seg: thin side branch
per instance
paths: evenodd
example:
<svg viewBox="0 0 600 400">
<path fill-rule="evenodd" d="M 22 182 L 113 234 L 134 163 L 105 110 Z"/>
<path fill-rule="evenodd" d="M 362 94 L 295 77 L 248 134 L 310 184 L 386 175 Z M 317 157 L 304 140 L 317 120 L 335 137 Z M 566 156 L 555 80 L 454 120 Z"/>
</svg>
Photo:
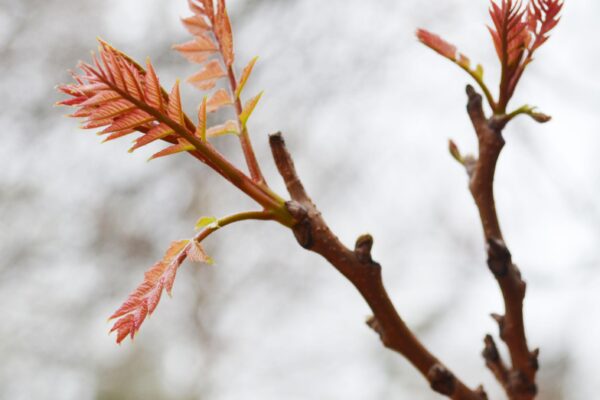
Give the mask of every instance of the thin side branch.
<svg viewBox="0 0 600 400">
<path fill-rule="evenodd" d="M 247 128 L 240 123 L 240 127 L 242 127 L 242 131 L 240 133 L 239 138 L 248 169 L 253 180 L 262 186 L 266 186 L 266 182 L 261 170 L 255 154 L 253 148 Z M 227 72 L 230 86 L 233 94 L 236 93 L 238 83 L 232 66 L 229 66 Z M 242 113 L 243 108 L 239 97 L 236 97 L 234 101 L 234 105 L 236 109 L 236 113 L 238 116 L 238 123 L 239 121 L 239 117 Z"/>
<path fill-rule="evenodd" d="M 486 365 L 494 375 L 499 383 L 506 388 L 508 381 L 509 372 L 508 368 L 505 364 L 501 357 L 496 345 L 495 341 L 491 335 L 486 335 L 484 342 L 485 346 L 482 352 L 482 355 L 486 363 Z"/>
<path fill-rule="evenodd" d="M 311 200 L 296 172 L 293 161 L 286 147 L 281 133 L 270 135 L 270 144 L 276 165 L 285 182 L 292 200 L 286 204 L 290 212 L 299 222 L 292 228 L 299 243 L 305 248 L 321 255 L 354 285 L 368 304 L 374 315 L 366 323 L 377 332 L 386 347 L 399 353 L 408 359 L 411 364 L 415 366 L 428 381 L 432 389 L 454 400 L 483 400 L 487 398 L 481 387 L 475 390 L 470 389 L 433 355 L 425 347 L 415 336 L 400 317 L 389 297 L 383 284 L 380 264 L 372 260 L 371 252 L 373 238 L 369 235 L 363 235 L 357 239 L 354 251 L 343 245 L 330 229 Z"/>
<path fill-rule="evenodd" d="M 480 214 L 486 245 L 488 266 L 500 286 L 505 306 L 505 315 L 495 317 L 499 324 L 500 336 L 508 347 L 512 364 L 507 377 L 503 374 L 494 373 L 505 387 L 511 400 L 533 400 L 537 392 L 535 377 L 537 369 L 537 351 L 530 351 L 528 347 L 523 320 L 523 303 L 526 287 L 519 270 L 512 260 L 511 254 L 504 241 L 495 207 L 493 185 L 497 161 L 505 142 L 502 136 L 502 130 L 508 120 L 504 117 L 494 116 L 488 119 L 485 115 L 482 106 L 482 98 L 470 84 L 467 88 L 468 103 L 467 110 L 479 141 L 479 157 L 469 174 L 469 187 Z"/>
</svg>

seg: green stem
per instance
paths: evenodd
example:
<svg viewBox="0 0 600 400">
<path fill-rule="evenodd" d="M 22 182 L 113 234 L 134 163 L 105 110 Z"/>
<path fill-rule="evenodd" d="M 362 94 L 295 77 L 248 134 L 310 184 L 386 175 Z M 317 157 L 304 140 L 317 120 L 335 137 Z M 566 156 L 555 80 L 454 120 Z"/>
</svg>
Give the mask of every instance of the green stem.
<svg viewBox="0 0 600 400">
<path fill-rule="evenodd" d="M 531 114 L 532 109 L 529 105 L 524 105 L 506 115 L 507 120 L 509 121 L 511 120 L 515 117 L 521 114 Z"/>
<path fill-rule="evenodd" d="M 461 68 L 467 72 L 476 82 L 479 86 L 483 92 L 494 114 L 496 113 L 497 105 L 489 89 L 483 80 L 481 76 L 471 69 L 458 64 Z"/>
<path fill-rule="evenodd" d="M 213 233 L 221 228 L 234 223 L 243 221 L 248 220 L 276 220 L 276 217 L 274 213 L 269 211 L 249 211 L 235 214 L 221 218 L 214 223 L 197 234 L 193 239 L 200 242 Z"/>
</svg>

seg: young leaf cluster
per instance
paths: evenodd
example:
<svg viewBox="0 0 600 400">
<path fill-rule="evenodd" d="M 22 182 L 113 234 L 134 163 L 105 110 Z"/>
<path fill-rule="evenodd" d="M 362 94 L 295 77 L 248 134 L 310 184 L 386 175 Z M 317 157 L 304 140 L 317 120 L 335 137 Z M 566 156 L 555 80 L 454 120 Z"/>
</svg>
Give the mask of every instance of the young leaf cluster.
<svg viewBox="0 0 600 400">
<path fill-rule="evenodd" d="M 146 273 L 143 281 L 110 319 L 117 319 L 111 331 L 117 331 L 117 343 L 129 336 L 133 338 L 147 316 L 155 310 L 164 289 L 170 294 L 178 267 L 186 258 L 206 263 L 212 262 L 199 243 L 214 231 L 228 224 L 249 219 L 275 220 L 289 227 L 295 222 L 285 207 L 285 201 L 267 186 L 254 155 L 247 128 L 247 123 L 263 93 L 254 96 L 242 108 L 241 95 L 256 62 L 253 58 L 244 69 L 238 82 L 234 72 L 233 34 L 224 0 L 187 0 L 193 15 L 181 21 L 193 36 L 193 40 L 173 47 L 186 58 L 202 68 L 187 80 L 201 90 L 213 92 L 203 98 L 198 109 L 198 124 L 194 123 L 183 111 L 178 80 L 169 92 L 162 87 L 154 68 L 148 59 L 145 68 L 101 39 L 98 55 L 92 55 L 92 63 L 79 63 L 80 72 L 72 74 L 75 83 L 59 86 L 58 90 L 70 97 L 56 104 L 77 108 L 71 117 L 82 119 L 84 129 L 102 129 L 99 133 L 108 141 L 136 134 L 130 152 L 157 141 L 167 142 L 168 146 L 152 155 L 151 159 L 186 152 L 204 163 L 263 207 L 261 211 L 244 212 L 197 226 L 201 230 L 193 239 L 173 242 L 163 258 Z M 227 134 L 238 134 L 250 176 L 228 161 L 208 140 Z M 234 107 L 236 119 L 208 127 L 207 115 L 224 107 Z M 223 87 L 215 87 L 223 81 Z"/>
<path fill-rule="evenodd" d="M 494 98 L 483 79 L 483 68 L 479 65 L 472 68 L 468 57 L 457 51 L 456 47 L 438 36 L 423 29 L 417 30 L 417 37 L 421 42 L 446 58 L 454 62 L 470 74 L 481 88 L 485 95 L 487 100 L 495 115 L 503 117 L 508 120 L 519 114 L 527 114 L 539 122 L 547 122 L 550 118 L 543 114 L 536 112 L 534 107 L 523 106 L 510 113 L 506 110 L 509 102 L 513 95 L 525 69 L 533 60 L 533 56 L 537 49 L 547 41 L 550 31 L 558 24 L 563 4 L 563 0 L 493 0 L 489 11 L 492 21 L 492 26 L 488 26 L 501 67 L 501 74 L 498 99 Z"/>
</svg>

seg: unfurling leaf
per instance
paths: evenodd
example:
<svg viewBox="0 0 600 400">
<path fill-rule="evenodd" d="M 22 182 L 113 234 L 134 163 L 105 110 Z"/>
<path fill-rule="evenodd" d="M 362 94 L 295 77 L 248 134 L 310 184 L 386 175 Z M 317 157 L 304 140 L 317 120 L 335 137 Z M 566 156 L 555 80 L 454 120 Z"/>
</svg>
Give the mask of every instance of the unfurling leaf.
<svg viewBox="0 0 600 400">
<path fill-rule="evenodd" d="M 189 61 L 195 63 L 202 63 L 218 50 L 214 42 L 209 38 L 205 36 L 196 36 L 192 41 L 177 45 L 172 46 L 176 50 Z"/>
<path fill-rule="evenodd" d="M 129 130 L 125 130 L 113 133 L 107 136 L 102 142 L 103 143 L 117 139 L 123 137 L 132 133 L 136 131 L 132 129 L 127 129 Z"/>
<path fill-rule="evenodd" d="M 479 64 L 474 71 L 471 68 L 471 63 L 469 58 L 465 55 L 457 51 L 457 48 L 439 36 L 423 29 L 417 29 L 417 38 L 424 44 L 441 55 L 455 63 L 475 77 L 482 77 L 483 75 L 482 70 Z"/>
<path fill-rule="evenodd" d="M 207 130 L 207 137 L 211 138 L 216 137 L 232 134 L 239 135 L 240 133 L 237 121 L 229 120 L 223 124 L 218 125 L 213 127 Z"/>
<path fill-rule="evenodd" d="M 198 241 L 193 240 L 187 250 L 187 255 L 190 261 L 204 263 L 209 264 L 213 264 L 212 258 L 208 256 L 204 249 Z"/>
<path fill-rule="evenodd" d="M 178 143 L 168 147 L 156 153 L 150 157 L 148 161 L 159 158 L 179 153 L 188 151 L 192 151 L 196 149 L 195 146 L 188 142 L 184 139 L 178 139 Z"/>
<path fill-rule="evenodd" d="M 118 319 L 112 327 L 110 332 L 117 331 L 117 344 L 129 336 L 133 339 L 146 317 L 154 312 L 159 302 L 164 288 L 170 295 L 177 271 L 183 261 L 187 255 L 189 240 L 174 241 L 165 254 L 162 260 L 158 262 L 144 274 L 144 280 L 120 307 L 109 319 Z"/>
<path fill-rule="evenodd" d="M 165 138 L 170 135 L 174 133 L 173 129 L 166 125 L 161 123 L 153 128 L 144 135 L 135 140 L 134 145 L 129 149 L 129 153 L 141 147 L 158 140 Z"/>
<path fill-rule="evenodd" d="M 195 228 L 197 231 L 206 227 L 215 226 L 213 227 L 218 227 L 217 218 L 213 217 L 202 216 L 196 223 Z"/>
<path fill-rule="evenodd" d="M 423 29 L 418 29 L 416 34 L 418 39 L 424 44 L 430 48 L 446 58 L 450 59 L 451 61 L 456 62 L 457 60 L 456 56 L 457 50 L 456 46 L 453 45 L 441 38 L 440 36 Z"/>
<path fill-rule="evenodd" d="M 480 64 L 479 63 L 474 71 L 474 72 L 476 76 L 477 77 L 481 80 L 483 81 L 484 74 L 484 70 L 482 65 Z"/>
<path fill-rule="evenodd" d="M 217 60 L 212 60 L 205 64 L 203 69 L 197 73 L 188 78 L 188 82 L 192 83 L 195 86 L 202 90 L 207 90 L 212 89 L 215 85 L 217 80 L 221 78 L 226 76 L 226 72 L 223 69 L 220 64 Z"/>
<path fill-rule="evenodd" d="M 563 5 L 563 0 L 531 0 L 525 5 L 520 1 L 502 0 L 498 3 L 492 2 L 490 13 L 494 26 L 489 28 L 502 68 L 502 80 L 500 84 L 500 98 L 499 103 L 500 111 L 504 112 L 526 67 L 533 59 L 533 54 L 548 38 L 549 33 L 559 22 L 559 14 Z"/>
<path fill-rule="evenodd" d="M 201 105 L 199 109 L 198 118 L 199 121 L 196 133 L 196 136 L 200 137 L 202 141 L 206 141 L 207 123 L 207 97 L 204 95 Z"/>
<path fill-rule="evenodd" d="M 169 154 L 178 150 L 188 149 L 189 145 L 177 141 L 179 135 L 173 127 L 177 125 L 189 132 L 189 122 L 182 109 L 178 84 L 176 84 L 169 96 L 160 85 L 158 78 L 149 60 L 146 63 L 147 70 L 107 43 L 100 39 L 100 52 L 98 57 L 94 55 L 92 64 L 80 63 L 82 73 L 74 75 L 75 84 L 59 86 L 58 90 L 72 97 L 58 104 L 77 107 L 77 111 L 71 116 L 85 119 L 82 124 L 83 129 L 104 128 L 99 134 L 108 134 L 104 141 L 109 141 L 126 136 L 136 131 L 143 134 L 136 139 L 131 151 L 159 139 L 164 139 L 176 145 L 161 154 Z"/>
<path fill-rule="evenodd" d="M 231 105 L 233 104 L 233 100 L 227 90 L 223 89 L 218 89 L 213 95 L 210 99 L 207 104 L 207 112 L 213 112 L 217 111 L 220 107 Z"/>
<path fill-rule="evenodd" d="M 242 126 L 244 129 L 249 118 L 250 117 L 263 94 L 261 91 L 258 95 L 250 99 L 245 105 L 239 117 Z"/>
<path fill-rule="evenodd" d="M 182 18 L 181 20 L 184 25 L 190 34 L 197 36 L 203 35 L 211 29 L 204 16 L 200 15 L 196 15 L 186 18 Z"/>
<path fill-rule="evenodd" d="M 234 61 L 233 40 L 232 31 L 229 18 L 225 4 L 225 0 L 218 0 L 218 6 L 215 18 L 215 35 L 219 43 L 224 61 L 227 66 L 231 67 Z"/>
<path fill-rule="evenodd" d="M 462 156 L 458 147 L 453 140 L 449 139 L 448 146 L 449 144 L 449 151 L 453 158 L 457 161 L 462 164 L 464 164 L 464 160 Z"/>
<path fill-rule="evenodd" d="M 467 57 L 457 52 L 456 47 L 440 37 L 425 30 L 419 29 L 417 35 L 420 41 L 443 56 L 455 62 L 475 78 L 484 91 L 489 103 L 496 115 L 504 115 L 508 104 L 526 67 L 533 59 L 534 52 L 547 41 L 549 33 L 558 24 L 564 0 L 528 0 L 524 2 L 520 0 L 492 0 L 489 12 L 493 23 L 488 29 L 492 37 L 496 52 L 501 64 L 501 77 L 498 101 L 493 100 L 491 93 L 483 82 L 483 70 L 479 65 L 473 70 Z"/>
<path fill-rule="evenodd" d="M 235 99 L 239 99 L 242 92 L 247 82 L 258 59 L 258 57 L 254 57 L 246 66 L 243 71 L 241 76 L 237 87 L 235 93 Z"/>
<path fill-rule="evenodd" d="M 177 81 L 173 87 L 170 96 L 169 94 L 168 113 L 169 117 L 174 121 L 183 126 L 185 125 L 184 113 L 182 109 L 180 93 L 179 85 L 179 81 Z"/>
<path fill-rule="evenodd" d="M 154 120 L 154 117 L 150 115 L 144 111 L 140 110 L 135 110 L 123 116 L 118 118 L 108 127 L 103 130 L 102 133 L 111 133 L 134 128 L 145 124 Z"/>
<path fill-rule="evenodd" d="M 149 105 L 157 110 L 162 112 L 164 109 L 164 100 L 161 86 L 160 85 L 159 80 L 149 59 L 147 61 L 147 72 L 145 81 L 146 85 L 146 98 Z"/>
</svg>

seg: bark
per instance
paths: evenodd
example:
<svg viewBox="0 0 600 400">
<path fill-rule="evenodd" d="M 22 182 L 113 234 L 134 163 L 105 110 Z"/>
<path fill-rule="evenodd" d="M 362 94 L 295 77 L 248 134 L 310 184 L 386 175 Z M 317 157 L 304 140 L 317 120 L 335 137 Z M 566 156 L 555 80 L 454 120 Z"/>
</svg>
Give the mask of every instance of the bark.
<svg viewBox="0 0 600 400">
<path fill-rule="evenodd" d="M 482 97 L 469 85 L 466 90 L 468 98 L 467 110 L 477 136 L 479 145 L 479 157 L 466 165 L 469 178 L 469 188 L 480 215 L 486 246 L 488 267 L 497 281 L 501 291 L 505 307 L 504 315 L 493 315 L 499 326 L 499 335 L 508 348 L 511 360 L 511 368 L 504 367 L 502 361 L 496 358 L 493 353 L 497 351 L 490 336 L 486 337 L 484 355 L 487 365 L 505 389 L 511 400 L 530 400 L 535 398 L 537 391 L 535 378 L 538 367 L 538 350 L 530 351 L 526 339 L 523 315 L 523 302 L 526 290 L 526 285 L 517 266 L 513 263 L 511 254 L 504 240 L 497 215 L 494 198 L 493 186 L 497 162 L 505 142 L 502 136 L 502 131 L 508 120 L 504 117 L 494 116 L 486 119 L 482 105 Z"/>
<path fill-rule="evenodd" d="M 292 200 L 287 203 L 287 208 L 297 221 L 292 229 L 299 244 L 304 248 L 319 254 L 323 257 L 353 284 L 371 308 L 373 315 L 366 323 L 378 333 L 384 346 L 401 354 L 427 379 L 432 389 L 454 400 L 485 400 L 487 396 L 481 387 L 474 390 L 469 388 L 459 379 L 419 341 L 398 314 L 387 293 L 382 280 L 381 265 L 372 259 L 371 251 L 374 239 L 369 235 L 360 236 L 356 241 L 354 249 L 350 249 L 344 245 L 330 229 L 306 191 L 296 172 L 293 162 L 281 134 L 277 133 L 270 136 L 270 144 L 275 162 L 280 174 L 283 178 Z"/>
</svg>

